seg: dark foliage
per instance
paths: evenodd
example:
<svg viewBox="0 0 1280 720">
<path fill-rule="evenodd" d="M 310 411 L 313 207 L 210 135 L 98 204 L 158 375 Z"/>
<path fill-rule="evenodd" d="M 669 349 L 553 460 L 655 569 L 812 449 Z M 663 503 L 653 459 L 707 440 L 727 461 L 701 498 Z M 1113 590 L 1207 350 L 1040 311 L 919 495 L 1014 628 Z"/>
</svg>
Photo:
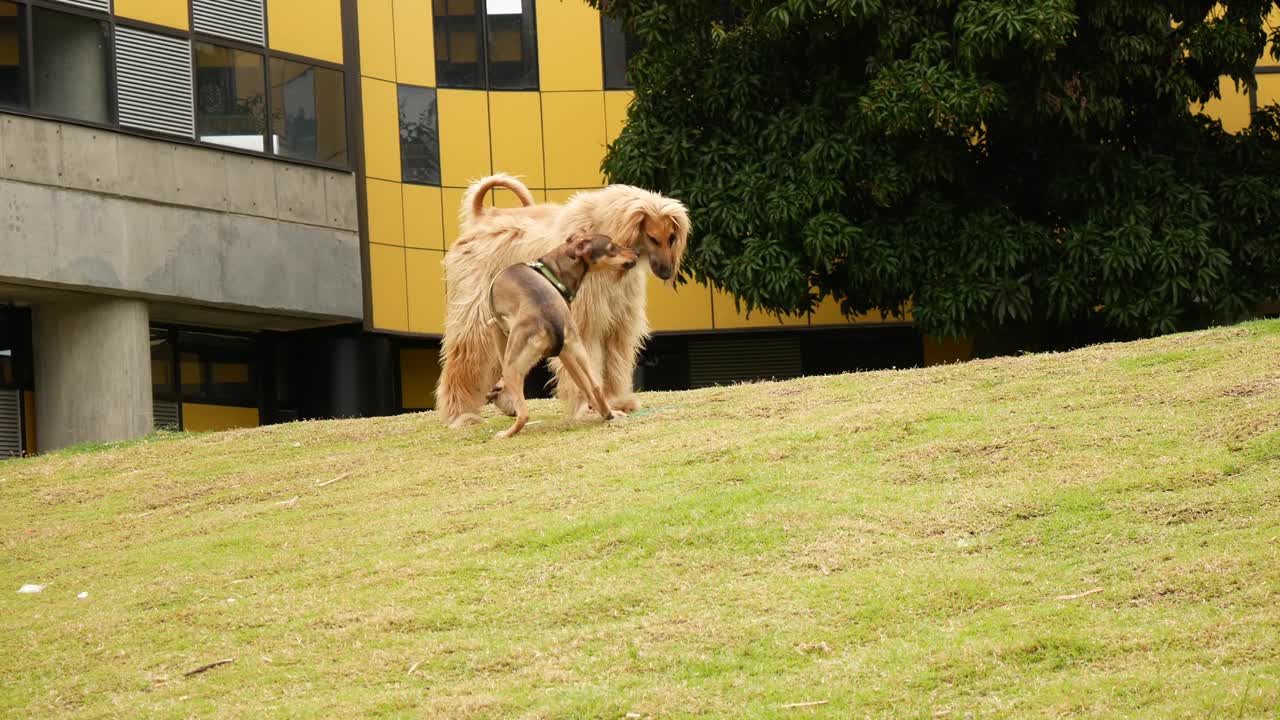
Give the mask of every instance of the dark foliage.
<svg viewBox="0 0 1280 720">
<path fill-rule="evenodd" d="M 1150 334 L 1240 317 L 1280 293 L 1280 111 L 1266 107 L 1246 133 L 1232 136 L 1194 110 L 1232 82 L 1249 83 L 1268 40 L 1266 18 L 1274 3 L 1136 0 L 594 0 L 646 43 L 630 70 L 637 91 L 628 126 L 609 152 L 604 168 L 613 180 L 661 189 L 688 203 L 696 226 L 688 264 L 690 274 L 731 292 L 749 309 L 800 313 L 832 295 L 848 314 L 876 309 L 899 315 L 907 306 L 922 329 L 937 334 L 975 334 L 1011 326 L 1104 328 L 1118 335 Z"/>
</svg>

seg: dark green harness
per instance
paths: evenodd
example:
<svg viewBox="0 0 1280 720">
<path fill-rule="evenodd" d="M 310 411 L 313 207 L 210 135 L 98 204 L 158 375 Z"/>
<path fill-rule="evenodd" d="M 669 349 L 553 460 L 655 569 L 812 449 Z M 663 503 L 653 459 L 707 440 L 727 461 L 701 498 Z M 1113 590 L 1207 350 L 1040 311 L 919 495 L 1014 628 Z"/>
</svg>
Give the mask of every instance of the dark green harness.
<svg viewBox="0 0 1280 720">
<path fill-rule="evenodd" d="M 563 297 L 567 304 L 571 304 L 575 296 L 574 292 L 569 289 L 555 274 L 550 267 L 539 261 L 530 261 L 523 264 L 533 269 L 543 276 L 559 293 Z M 496 318 L 496 309 L 494 305 L 493 288 L 497 278 L 495 276 L 494 280 L 490 285 L 488 295 L 491 313 Z"/>
</svg>

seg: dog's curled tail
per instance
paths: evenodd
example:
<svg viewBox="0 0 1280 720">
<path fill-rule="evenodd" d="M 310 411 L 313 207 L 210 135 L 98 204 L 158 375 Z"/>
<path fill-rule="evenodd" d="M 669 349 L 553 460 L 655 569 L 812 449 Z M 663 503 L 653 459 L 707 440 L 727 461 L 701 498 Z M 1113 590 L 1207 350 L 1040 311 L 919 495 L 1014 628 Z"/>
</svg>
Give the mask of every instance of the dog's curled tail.
<svg viewBox="0 0 1280 720">
<path fill-rule="evenodd" d="M 527 186 L 514 176 L 506 173 L 498 173 L 473 182 L 468 188 L 464 196 L 459 212 L 460 224 L 465 225 L 479 217 L 484 211 L 485 196 L 492 190 L 499 187 L 506 188 L 514 193 L 525 207 L 535 204 L 535 200 Z"/>
</svg>

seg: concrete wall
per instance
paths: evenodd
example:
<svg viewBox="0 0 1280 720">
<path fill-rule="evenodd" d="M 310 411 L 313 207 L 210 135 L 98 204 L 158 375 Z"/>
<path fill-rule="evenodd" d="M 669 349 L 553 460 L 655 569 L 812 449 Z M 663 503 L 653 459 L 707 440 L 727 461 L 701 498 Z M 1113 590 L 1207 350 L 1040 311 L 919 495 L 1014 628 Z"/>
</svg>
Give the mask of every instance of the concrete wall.
<svg viewBox="0 0 1280 720">
<path fill-rule="evenodd" d="M 146 303 L 140 300 L 106 298 L 75 302 L 42 304 L 32 309 L 37 433 L 42 453 L 80 443 L 125 440 L 146 434 L 152 427 L 151 358 L 149 340 L 149 319 Z"/>
<path fill-rule="evenodd" d="M 7 114 L 0 122 L 0 282 L 31 283 L 209 305 L 260 309 L 282 314 L 352 321 L 364 316 L 354 177 L 350 174 Z"/>
</svg>

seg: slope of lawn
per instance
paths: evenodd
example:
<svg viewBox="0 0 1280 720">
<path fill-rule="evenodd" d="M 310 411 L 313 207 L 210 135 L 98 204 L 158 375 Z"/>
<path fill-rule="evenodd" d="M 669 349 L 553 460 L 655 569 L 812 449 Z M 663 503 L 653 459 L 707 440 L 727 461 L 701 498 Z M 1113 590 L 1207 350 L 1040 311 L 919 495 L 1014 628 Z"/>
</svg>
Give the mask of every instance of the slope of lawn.
<svg viewBox="0 0 1280 720">
<path fill-rule="evenodd" d="M 297 424 L 208 435 L 162 435 L 128 445 L 85 448 L 0 465 L 0 717 L 446 717 L 450 718 L 909 717 L 1280 717 L 1280 322 L 1270 321 L 1068 353 L 645 396 L 647 410 L 612 424 L 570 422 L 552 401 L 534 404 L 534 425 L 508 443 L 489 440 L 506 418 L 461 432 L 446 431 L 433 415 Z M 16 592 L 27 583 L 47 585 L 38 595 Z"/>
</svg>

